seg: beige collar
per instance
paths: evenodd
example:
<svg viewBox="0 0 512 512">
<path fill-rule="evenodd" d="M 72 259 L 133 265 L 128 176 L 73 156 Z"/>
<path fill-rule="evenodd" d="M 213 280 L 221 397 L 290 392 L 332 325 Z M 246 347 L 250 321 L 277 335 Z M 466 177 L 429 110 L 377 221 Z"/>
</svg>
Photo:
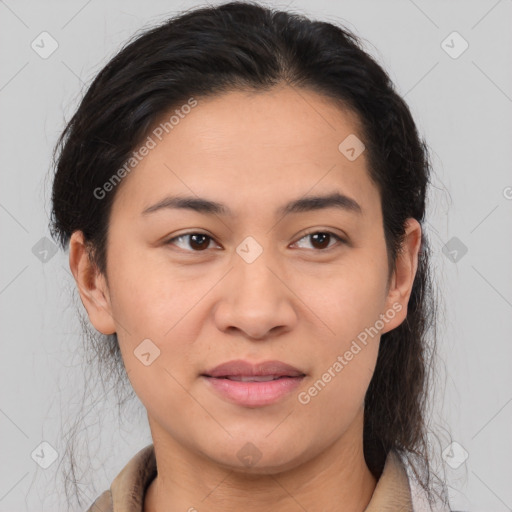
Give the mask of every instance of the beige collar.
<svg viewBox="0 0 512 512">
<path fill-rule="evenodd" d="M 86 512 L 143 512 L 143 503 L 146 490 L 157 473 L 156 461 L 154 451 L 154 445 L 150 444 L 141 450 L 133 457 L 112 482 L 110 489 L 101 494 Z M 364 512 L 413 512 L 412 501 L 408 477 L 405 468 L 396 453 L 389 451 L 382 474 L 378 481 L 370 502 Z"/>
</svg>

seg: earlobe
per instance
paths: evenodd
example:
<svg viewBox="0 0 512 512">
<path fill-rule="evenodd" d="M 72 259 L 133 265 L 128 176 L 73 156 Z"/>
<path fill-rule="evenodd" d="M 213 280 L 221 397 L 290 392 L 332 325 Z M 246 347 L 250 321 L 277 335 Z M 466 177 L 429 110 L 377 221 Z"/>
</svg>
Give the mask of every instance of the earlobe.
<svg viewBox="0 0 512 512">
<path fill-rule="evenodd" d="M 104 334 L 112 334 L 116 332 L 116 328 L 112 313 L 111 305 L 105 278 L 98 270 L 90 258 L 82 231 L 75 231 L 71 237 L 69 245 L 69 263 L 71 271 L 75 279 L 80 295 L 82 303 L 87 311 L 91 324 L 100 332 Z"/>
<path fill-rule="evenodd" d="M 420 222 L 413 218 L 409 218 L 406 222 L 404 239 L 400 250 L 397 256 L 394 270 L 386 301 L 386 311 L 392 309 L 399 312 L 394 317 L 386 326 L 382 333 L 390 331 L 402 323 L 405 319 L 407 315 L 407 308 L 418 266 L 418 258 L 421 247 L 422 233 Z"/>
</svg>

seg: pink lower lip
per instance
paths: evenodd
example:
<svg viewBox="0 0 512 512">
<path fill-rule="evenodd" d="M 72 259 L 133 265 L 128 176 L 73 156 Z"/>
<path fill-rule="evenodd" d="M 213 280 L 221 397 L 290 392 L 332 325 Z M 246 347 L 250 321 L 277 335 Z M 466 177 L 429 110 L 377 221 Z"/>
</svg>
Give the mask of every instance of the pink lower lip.
<svg viewBox="0 0 512 512">
<path fill-rule="evenodd" d="M 244 382 L 231 380 L 223 378 L 218 378 L 203 376 L 218 394 L 232 402 L 243 406 L 254 407 L 258 407 L 274 403 L 298 387 L 302 381 L 304 377 L 284 377 L 276 380 L 263 382 Z"/>
</svg>

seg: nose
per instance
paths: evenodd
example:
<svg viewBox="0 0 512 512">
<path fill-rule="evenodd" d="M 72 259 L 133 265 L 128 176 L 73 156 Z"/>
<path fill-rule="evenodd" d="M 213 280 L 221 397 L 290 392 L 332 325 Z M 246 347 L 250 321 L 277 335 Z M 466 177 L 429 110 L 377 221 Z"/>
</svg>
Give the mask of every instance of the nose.
<svg viewBox="0 0 512 512">
<path fill-rule="evenodd" d="M 234 266 L 224 281 L 221 297 L 215 311 L 215 322 L 218 328 L 226 333 L 230 331 L 242 333 L 246 337 L 259 340 L 274 336 L 279 333 L 286 332 L 294 328 L 297 322 L 298 317 L 295 305 L 297 298 L 290 286 L 289 279 L 273 257 L 272 259 L 266 250 L 251 264 L 239 257 L 235 258 Z"/>
</svg>

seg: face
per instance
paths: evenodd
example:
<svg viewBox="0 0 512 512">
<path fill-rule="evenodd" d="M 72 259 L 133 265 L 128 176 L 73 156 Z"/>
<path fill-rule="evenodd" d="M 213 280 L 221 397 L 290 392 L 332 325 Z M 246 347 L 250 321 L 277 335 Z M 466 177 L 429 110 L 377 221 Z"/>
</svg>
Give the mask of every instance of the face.
<svg viewBox="0 0 512 512">
<path fill-rule="evenodd" d="M 407 228 L 409 244 L 393 275 L 389 276 L 379 191 L 369 177 L 365 150 L 356 158 L 346 146 L 338 147 L 348 136 L 361 138 L 357 117 L 312 92 L 284 87 L 263 93 L 231 92 L 199 103 L 157 143 L 119 185 L 110 218 L 107 252 L 107 281 L 97 273 L 90 281 L 81 278 L 80 268 L 87 272 L 87 259 L 80 251 L 80 235 L 73 236 L 69 258 L 92 324 L 104 334 L 116 332 L 129 379 L 147 411 L 155 443 L 172 445 L 223 466 L 249 471 L 281 471 L 305 462 L 335 443 L 349 445 L 361 438 L 364 396 L 374 371 L 381 335 L 403 322 L 414 275 L 419 241 L 419 225 L 411 220 Z M 279 383 L 245 383 L 204 376 L 221 363 L 240 359 L 255 364 L 276 360 L 295 368 L 302 377 L 282 377 Z M 177 207 L 165 199 L 178 196 L 220 203 L 224 209 Z M 286 205 L 312 197 L 331 197 L 331 201 L 303 202 L 285 211 Z M 257 465 L 249 468 L 246 454 L 258 458 Z"/>
</svg>

